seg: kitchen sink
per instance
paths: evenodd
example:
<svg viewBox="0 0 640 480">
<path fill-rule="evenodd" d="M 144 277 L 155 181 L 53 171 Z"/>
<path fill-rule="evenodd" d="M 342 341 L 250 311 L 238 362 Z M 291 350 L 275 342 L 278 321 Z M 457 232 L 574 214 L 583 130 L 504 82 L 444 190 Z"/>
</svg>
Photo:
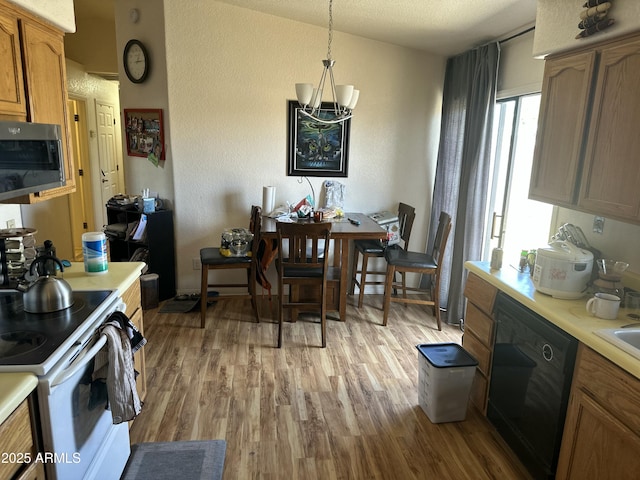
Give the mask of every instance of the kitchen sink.
<svg viewBox="0 0 640 480">
<path fill-rule="evenodd" d="M 594 333 L 614 345 L 637 358 L 640 359 L 640 328 L 628 329 L 623 329 L 620 328 L 616 329 L 604 329 L 595 331 Z"/>
</svg>

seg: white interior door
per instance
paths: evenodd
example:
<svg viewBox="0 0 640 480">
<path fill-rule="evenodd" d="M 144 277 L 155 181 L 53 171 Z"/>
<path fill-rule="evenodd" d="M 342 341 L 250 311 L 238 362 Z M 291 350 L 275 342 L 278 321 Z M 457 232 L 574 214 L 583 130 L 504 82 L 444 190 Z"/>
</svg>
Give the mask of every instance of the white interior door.
<svg viewBox="0 0 640 480">
<path fill-rule="evenodd" d="M 100 169 L 99 173 L 101 185 L 101 194 L 102 204 L 105 205 L 110 198 L 122 191 L 118 177 L 118 167 L 116 149 L 117 148 L 115 130 L 115 107 L 109 104 L 96 101 L 96 107 L 98 143 L 99 163 Z"/>
</svg>

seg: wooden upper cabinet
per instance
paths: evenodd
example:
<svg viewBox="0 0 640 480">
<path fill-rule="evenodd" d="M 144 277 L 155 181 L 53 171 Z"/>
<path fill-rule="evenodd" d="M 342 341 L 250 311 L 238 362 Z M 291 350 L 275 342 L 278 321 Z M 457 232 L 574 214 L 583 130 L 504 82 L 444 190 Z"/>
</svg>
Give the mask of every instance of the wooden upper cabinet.
<svg viewBox="0 0 640 480">
<path fill-rule="evenodd" d="M 0 65 L 2 65 L 3 70 L 0 76 L 0 114 L 17 115 L 22 115 L 26 117 L 27 109 L 25 98 L 22 64 L 20 49 L 18 20 L 15 17 L 0 11 Z"/>
<path fill-rule="evenodd" d="M 67 114 L 67 97 L 66 72 L 63 34 L 24 19 L 21 22 L 22 38 L 24 53 L 25 72 L 29 110 L 29 121 L 36 123 L 47 123 L 61 125 L 62 133 L 63 152 L 65 157 L 65 168 L 66 186 L 49 190 L 32 195 L 31 201 L 58 196 L 75 191 L 74 163 L 70 147 L 70 131 L 69 118 Z"/>
<path fill-rule="evenodd" d="M 529 194 L 530 198 L 559 205 L 569 206 L 576 200 L 578 188 L 578 180 L 584 133 L 587 120 L 591 81 L 593 77 L 596 55 L 595 51 L 577 55 L 567 56 L 546 60 L 545 67 L 538 127 Z"/>
<path fill-rule="evenodd" d="M 640 149 L 640 136 L 637 131 L 640 120 L 640 34 L 631 34 L 620 39 L 607 41 L 577 53 L 550 58 L 546 60 L 537 140 L 530 186 L 530 198 L 628 222 L 640 223 L 640 169 L 638 165 L 638 153 Z"/>
<path fill-rule="evenodd" d="M 4 0 L 0 0 L 0 120 L 24 122 L 56 124 L 61 126 L 66 186 L 2 201 L 2 203 L 32 203 L 75 192 L 75 172 L 70 140 L 70 120 L 67 114 L 67 87 L 63 32 L 14 4 Z"/>
<path fill-rule="evenodd" d="M 580 196 L 578 204 L 581 208 L 599 212 L 605 216 L 640 221 L 640 136 L 638 132 L 640 124 L 640 37 L 636 37 L 633 41 L 613 45 L 602 50 L 595 89 L 593 111 L 591 117 Z"/>
</svg>

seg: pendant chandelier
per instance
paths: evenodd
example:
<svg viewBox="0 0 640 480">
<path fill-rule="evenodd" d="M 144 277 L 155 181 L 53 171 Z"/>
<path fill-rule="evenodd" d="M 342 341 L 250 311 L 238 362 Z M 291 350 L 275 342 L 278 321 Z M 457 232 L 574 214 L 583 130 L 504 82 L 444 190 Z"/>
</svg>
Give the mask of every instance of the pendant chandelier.
<svg viewBox="0 0 640 480">
<path fill-rule="evenodd" d="M 327 58 L 322 61 L 324 67 L 317 89 L 311 83 L 296 83 L 296 94 L 300 108 L 299 112 L 317 122 L 327 124 L 339 123 L 351 118 L 359 96 L 359 90 L 354 89 L 354 85 L 335 85 L 333 69 L 335 62 L 331 56 L 331 49 L 333 26 L 332 6 L 333 0 L 329 0 L 329 17 Z M 334 106 L 332 110 L 321 110 L 323 93 L 328 76 Z"/>
</svg>

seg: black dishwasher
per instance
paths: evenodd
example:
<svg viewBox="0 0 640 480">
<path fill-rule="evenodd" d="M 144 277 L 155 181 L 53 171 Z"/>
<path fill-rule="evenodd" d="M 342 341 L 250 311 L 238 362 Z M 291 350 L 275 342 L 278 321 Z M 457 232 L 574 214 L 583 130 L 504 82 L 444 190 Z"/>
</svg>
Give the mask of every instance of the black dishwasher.
<svg viewBox="0 0 640 480">
<path fill-rule="evenodd" d="M 497 298 L 495 311 L 496 331 L 488 404 L 487 416 L 507 443 L 518 456 L 535 479 L 552 479 L 555 475 L 578 343 L 576 339 L 507 295 L 500 293 Z"/>
</svg>

